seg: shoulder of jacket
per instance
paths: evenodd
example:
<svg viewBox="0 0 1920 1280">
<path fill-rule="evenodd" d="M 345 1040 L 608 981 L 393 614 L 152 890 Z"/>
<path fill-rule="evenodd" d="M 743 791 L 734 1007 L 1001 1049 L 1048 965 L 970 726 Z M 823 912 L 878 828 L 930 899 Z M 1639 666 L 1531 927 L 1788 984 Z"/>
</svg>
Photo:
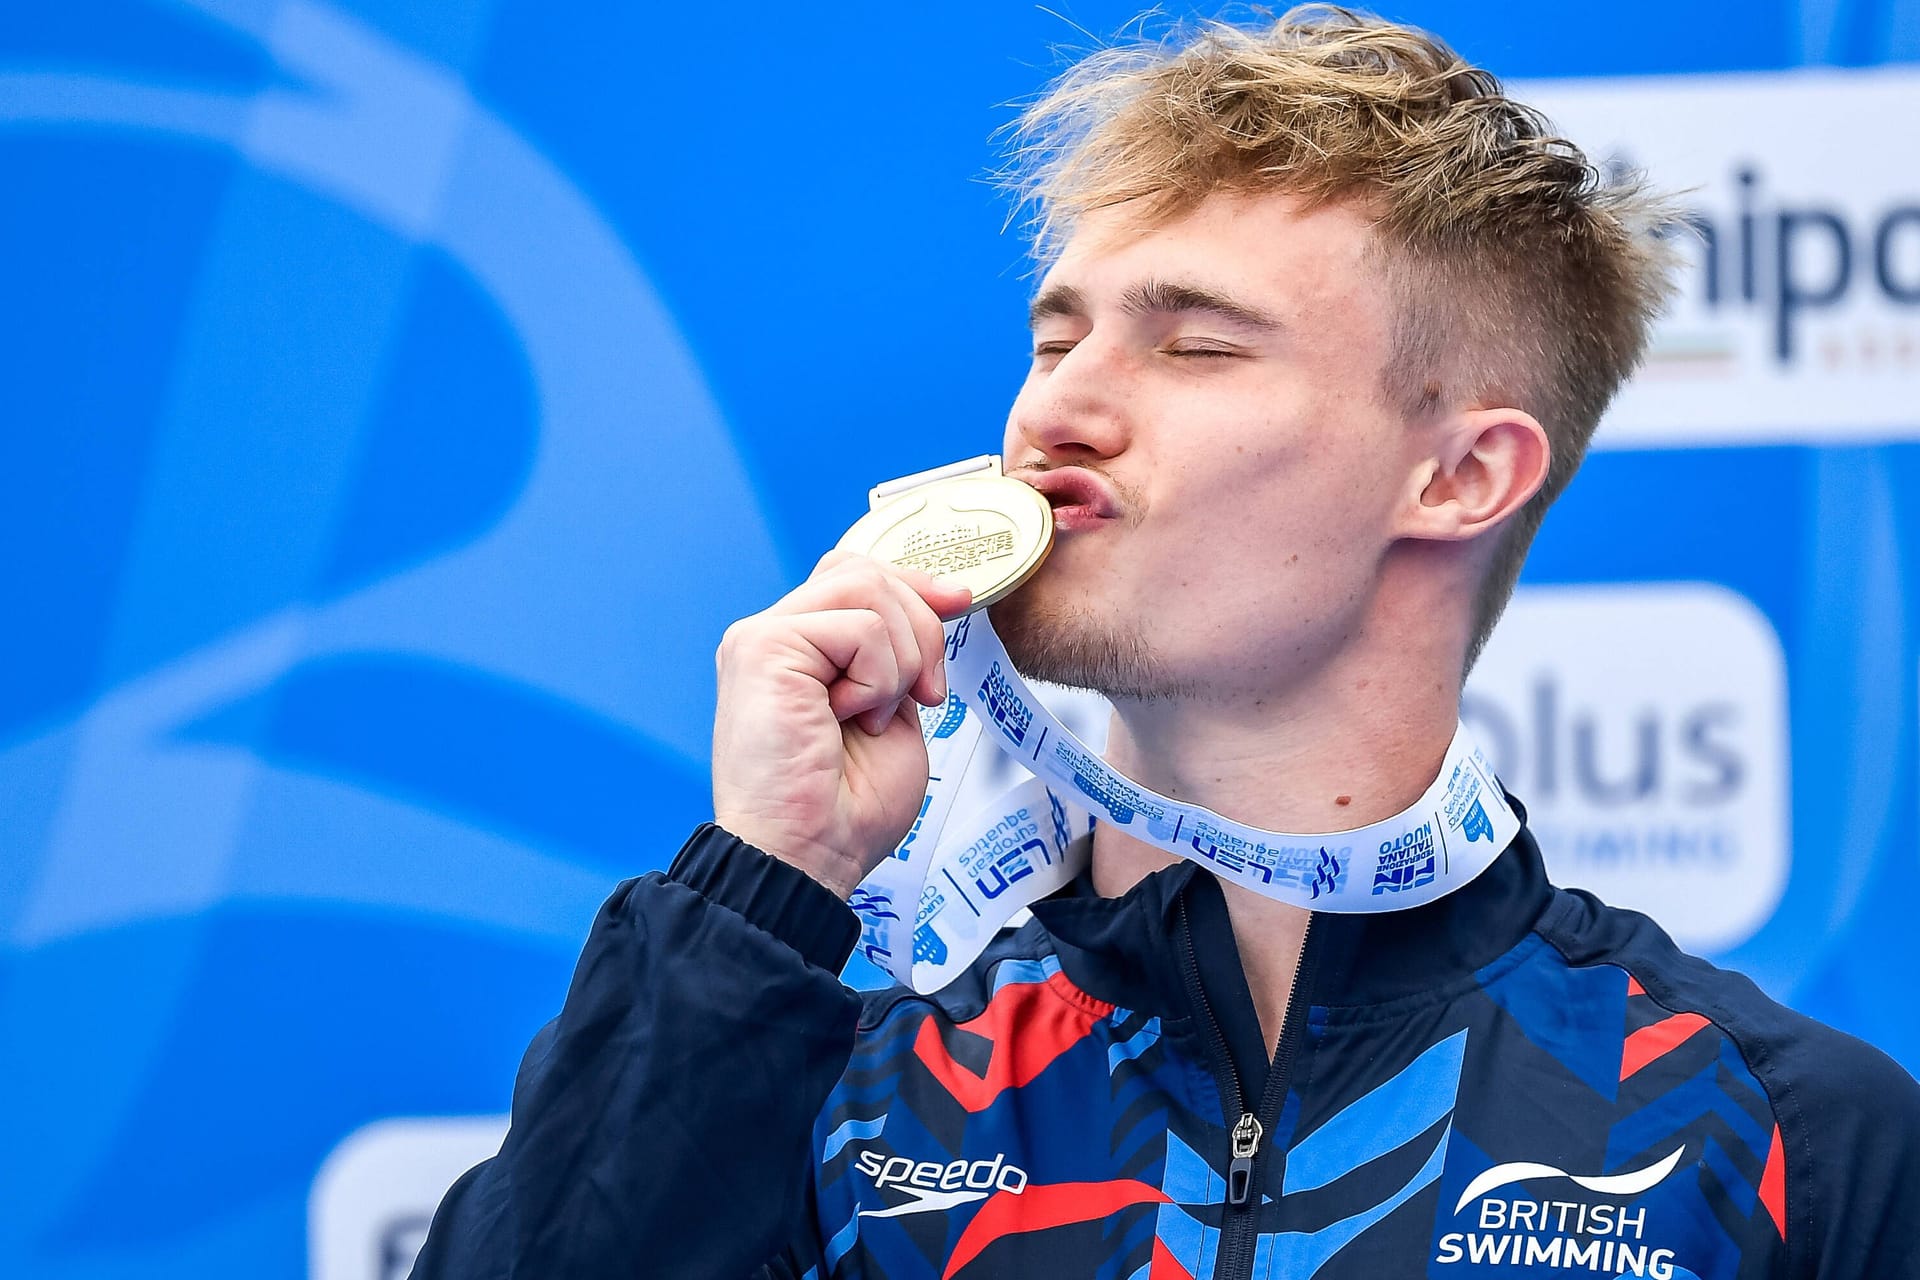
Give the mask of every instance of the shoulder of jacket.
<svg viewBox="0 0 1920 1280">
<path fill-rule="evenodd" d="M 1780 1163 L 1788 1245 L 1801 1256 L 1879 1213 L 1896 1212 L 1920 1225 L 1920 1082 L 1882 1050 L 1774 1000 L 1746 976 L 1681 950 L 1658 924 L 1641 913 L 1610 907 L 1583 891 L 1563 889 L 1535 929 L 1572 965 L 1611 963 L 1624 969 L 1657 1004 L 1674 1014 L 1697 1014 L 1728 1039 L 1765 1095 L 1775 1122 L 1774 1158 Z"/>
<path fill-rule="evenodd" d="M 1755 1073 L 1763 1078 L 1784 1068 L 1817 1086 L 1857 1069 L 1878 1073 L 1889 1068 L 1911 1084 L 1911 1077 L 1877 1049 L 1776 1001 L 1745 975 L 1682 950 L 1656 921 L 1639 912 L 1609 906 L 1583 890 L 1557 890 L 1555 902 L 1543 914 L 1535 929 L 1570 965 L 1612 964 L 1625 970 L 1656 1003 L 1674 1013 L 1698 1013 L 1734 1040 Z"/>
</svg>

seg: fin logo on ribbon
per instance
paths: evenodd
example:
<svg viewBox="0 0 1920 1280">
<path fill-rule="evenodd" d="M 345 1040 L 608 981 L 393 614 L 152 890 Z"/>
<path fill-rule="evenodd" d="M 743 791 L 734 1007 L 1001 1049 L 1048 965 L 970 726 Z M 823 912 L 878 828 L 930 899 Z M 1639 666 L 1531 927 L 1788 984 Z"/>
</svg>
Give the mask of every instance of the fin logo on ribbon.
<svg viewBox="0 0 1920 1280">
<path fill-rule="evenodd" d="M 966 644 L 970 629 L 971 614 L 964 616 L 952 624 L 947 639 L 947 660 L 950 662 L 956 660 Z"/>
<path fill-rule="evenodd" d="M 1049 788 L 1046 793 L 1049 805 L 1056 851 L 1064 853 L 1072 841 L 1069 822 L 1065 809 L 1057 795 Z"/>
<path fill-rule="evenodd" d="M 1342 875 L 1342 868 L 1338 858 L 1332 854 L 1324 846 L 1319 849 L 1319 861 L 1309 885 L 1310 897 L 1316 900 L 1323 893 L 1331 893 L 1339 888 Z"/>
</svg>

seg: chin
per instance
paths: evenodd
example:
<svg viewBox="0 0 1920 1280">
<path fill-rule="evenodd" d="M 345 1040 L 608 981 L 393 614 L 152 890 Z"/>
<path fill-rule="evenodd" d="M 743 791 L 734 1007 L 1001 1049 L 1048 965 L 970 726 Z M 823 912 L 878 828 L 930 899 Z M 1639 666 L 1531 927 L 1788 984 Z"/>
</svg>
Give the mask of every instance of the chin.
<svg viewBox="0 0 1920 1280">
<path fill-rule="evenodd" d="M 1184 696 L 1188 690 L 1168 672 L 1134 618 L 1119 615 L 1103 601 L 1069 598 L 1043 573 L 987 612 L 1016 669 L 1028 678 L 1093 691 L 1110 699 L 1155 700 Z"/>
</svg>

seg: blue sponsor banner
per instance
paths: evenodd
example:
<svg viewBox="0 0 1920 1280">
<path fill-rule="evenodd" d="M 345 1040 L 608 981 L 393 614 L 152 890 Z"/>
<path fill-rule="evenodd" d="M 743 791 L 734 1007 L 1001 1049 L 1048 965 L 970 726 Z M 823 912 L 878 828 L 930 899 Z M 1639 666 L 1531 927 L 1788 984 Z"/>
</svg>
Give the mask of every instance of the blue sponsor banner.
<svg viewBox="0 0 1920 1280">
<path fill-rule="evenodd" d="M 0 1082 L 12 1103 L 0 1176 L 0 1275 L 65 1280 L 404 1274 L 420 1222 L 395 1215 L 351 1272 L 309 1238 L 316 1179 L 347 1137 L 389 1118 L 500 1114 L 527 1039 L 556 1009 L 594 908 L 619 879 L 662 865 L 706 812 L 713 648 L 726 624 L 784 592 L 863 508 L 870 483 L 993 448 L 1025 362 L 1026 262 L 984 175 L 1007 102 L 1035 90 L 1056 46 L 1121 27 L 1135 6 L 1092 0 L 1052 13 L 1022 2 L 956 12 L 856 3 L 787 16 L 670 6 L 519 0 L 63 0 L 11 6 L 0 32 L 0 257 L 5 277 L 0 364 Z M 1920 395 L 1920 169 L 1800 173 L 1794 151 L 1712 156 L 1692 302 L 1661 359 L 1780 392 L 1671 414 L 1642 405 L 1561 502 L 1528 571 L 1534 588 L 1680 584 L 1777 678 L 1777 707 L 1701 685 L 1608 702 L 1566 654 L 1489 689 L 1476 708 L 1504 775 L 1597 875 L 1626 866 L 1723 886 L 1742 910 L 1699 926 L 1704 948 L 1790 1002 L 1920 1064 L 1907 981 L 1920 953 L 1907 917 L 1920 861 L 1914 781 L 1920 578 Z M 1541 6 L 1529 16 L 1458 2 L 1394 6 L 1505 75 L 1548 81 L 1850 68 L 1833 92 L 1920 61 L 1920 20 L 1906 0 L 1756 9 L 1728 4 Z M 1380 891 L 1419 883 L 1413 858 Z"/>
</svg>

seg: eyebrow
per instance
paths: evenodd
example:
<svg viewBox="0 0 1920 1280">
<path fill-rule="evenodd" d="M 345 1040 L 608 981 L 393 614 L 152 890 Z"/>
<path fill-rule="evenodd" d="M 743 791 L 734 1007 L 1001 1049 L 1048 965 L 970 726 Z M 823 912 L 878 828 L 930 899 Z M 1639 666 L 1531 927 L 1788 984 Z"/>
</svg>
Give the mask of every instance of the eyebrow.
<svg viewBox="0 0 1920 1280">
<path fill-rule="evenodd" d="M 1250 329 L 1275 330 L 1283 327 L 1279 320 L 1267 312 L 1200 285 L 1151 278 L 1131 286 L 1121 295 L 1121 310 L 1130 315 L 1150 314 L 1206 313 Z M 1056 284 L 1043 289 L 1029 307 L 1030 328 L 1049 318 L 1084 318 L 1088 311 L 1084 295 L 1072 286 Z"/>
</svg>

